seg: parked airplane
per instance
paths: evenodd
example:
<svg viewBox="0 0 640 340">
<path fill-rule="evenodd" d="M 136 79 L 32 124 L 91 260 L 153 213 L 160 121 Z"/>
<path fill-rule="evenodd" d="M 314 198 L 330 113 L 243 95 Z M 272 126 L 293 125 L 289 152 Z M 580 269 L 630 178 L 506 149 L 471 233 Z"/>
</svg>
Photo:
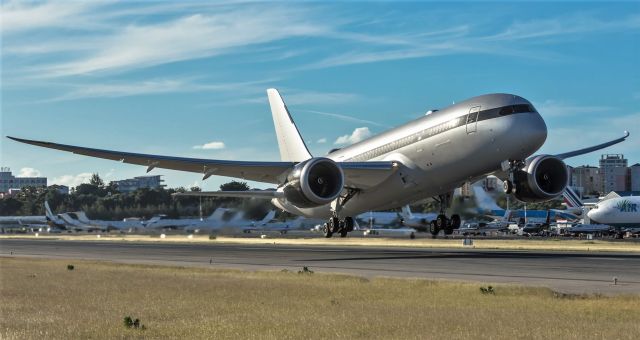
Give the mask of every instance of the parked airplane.
<svg viewBox="0 0 640 340">
<path fill-rule="evenodd" d="M 416 229 L 418 231 L 429 231 L 433 233 L 432 229 L 436 226 L 432 222 L 437 219 L 438 215 L 437 213 L 412 213 L 409 205 L 405 205 L 402 209 L 402 218 L 401 223 L 402 225 Z"/>
<path fill-rule="evenodd" d="M 54 214 L 53 213 L 47 201 L 45 201 L 45 210 L 47 221 L 52 227 L 56 227 L 62 229 L 81 231 L 108 231 L 112 230 L 129 231 L 138 230 L 144 227 L 144 222 L 139 219 L 132 219 L 120 221 L 96 220 L 89 219 L 83 211 Z"/>
<path fill-rule="evenodd" d="M 568 175 L 564 159 L 595 151 L 623 141 L 629 136 L 627 131 L 623 137 L 596 146 L 556 155 L 534 154 L 546 140 L 547 128 L 543 119 L 530 102 L 519 96 L 508 94 L 488 94 L 462 101 L 365 140 L 332 152 L 324 157 L 313 157 L 307 148 L 287 108 L 277 90 L 270 88 L 267 92 L 272 112 L 281 158 L 280 162 L 235 161 L 171 157 L 97 149 L 9 137 L 14 141 L 90 156 L 146 166 L 148 172 L 157 167 L 203 174 L 203 180 L 215 175 L 235 177 L 279 185 L 275 191 L 205 192 L 180 194 L 187 195 L 268 198 L 276 207 L 297 215 L 318 218 L 328 218 L 325 229 L 325 237 L 331 237 L 335 232 L 345 237 L 354 227 L 354 216 L 370 210 L 387 210 L 429 197 L 437 198 L 441 205 L 433 233 L 443 229 L 447 235 L 460 226 L 460 216 L 454 215 L 448 218 L 445 214 L 454 190 L 467 181 L 473 181 L 492 174 L 505 181 L 505 191 L 525 202 L 536 202 L 548 200 L 561 194 L 567 183 Z"/>
<path fill-rule="evenodd" d="M 617 228 L 615 229 L 630 228 L 640 228 L 640 196 L 629 196 L 627 197 L 620 197 L 604 200 L 595 205 L 596 206 L 586 214 L 593 223 L 604 224 Z"/>
<path fill-rule="evenodd" d="M 526 224 L 527 222 L 538 223 L 546 223 L 548 218 L 554 219 L 576 220 L 578 217 L 572 213 L 563 210 L 553 209 L 548 210 L 510 210 L 509 219 L 519 223 L 520 224 Z M 474 196 L 479 208 L 479 212 L 485 214 L 491 218 L 498 219 L 507 215 L 507 210 L 501 208 L 489 194 L 479 185 L 473 185 Z"/>
<path fill-rule="evenodd" d="M 228 229 L 239 229 L 244 231 L 249 230 L 262 226 L 263 227 L 274 218 L 275 214 L 274 210 L 269 211 L 262 220 L 258 221 L 246 220 L 242 211 L 238 211 L 230 220 L 224 221 L 222 218 L 224 211 L 229 209 L 218 208 L 212 215 L 211 218 L 193 223 L 185 227 L 185 231 L 189 233 L 197 233 L 205 231 L 210 232 L 217 230 Z"/>
<path fill-rule="evenodd" d="M 203 219 L 183 218 L 185 219 L 167 219 L 165 215 L 157 216 L 145 223 L 145 229 L 182 229 L 190 227 L 200 226 L 203 227 L 210 224 L 217 227 L 221 224 L 223 215 L 229 209 L 221 208 L 217 208 L 210 216 Z"/>
<path fill-rule="evenodd" d="M 574 226 L 566 228 L 563 233 L 566 235 L 571 235 L 576 236 L 582 234 L 596 234 L 607 235 L 614 232 L 616 230 L 612 227 L 607 225 L 599 224 L 578 224 Z"/>
</svg>

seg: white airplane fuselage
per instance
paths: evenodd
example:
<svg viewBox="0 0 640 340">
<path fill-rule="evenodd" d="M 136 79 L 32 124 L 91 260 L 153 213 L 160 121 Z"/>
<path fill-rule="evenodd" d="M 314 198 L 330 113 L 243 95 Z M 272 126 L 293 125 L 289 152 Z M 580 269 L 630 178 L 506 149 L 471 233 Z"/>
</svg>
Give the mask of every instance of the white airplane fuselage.
<svg viewBox="0 0 640 340">
<path fill-rule="evenodd" d="M 604 224 L 615 227 L 640 227 L 640 196 L 629 196 L 627 197 L 623 197 L 608 199 L 599 203 L 593 208 L 587 214 L 593 223 Z"/>
<path fill-rule="evenodd" d="M 361 190 L 341 208 L 340 216 L 354 216 L 370 210 L 383 210 L 404 205 L 417 200 L 448 193 L 464 183 L 487 175 L 500 169 L 500 164 L 506 160 L 524 160 L 538 150 L 546 140 L 547 128 L 543 119 L 530 102 L 519 96 L 507 94 L 490 94 L 469 99 L 425 116 L 366 140 L 333 152 L 325 156 L 337 162 L 362 161 L 399 161 L 395 172 L 380 184 Z M 299 208 L 282 198 L 275 198 L 271 202 L 278 207 L 294 214 L 317 218 L 327 218 L 332 215 L 331 204 L 310 208 Z M 509 107 L 514 108 L 515 113 L 503 109 Z"/>
</svg>

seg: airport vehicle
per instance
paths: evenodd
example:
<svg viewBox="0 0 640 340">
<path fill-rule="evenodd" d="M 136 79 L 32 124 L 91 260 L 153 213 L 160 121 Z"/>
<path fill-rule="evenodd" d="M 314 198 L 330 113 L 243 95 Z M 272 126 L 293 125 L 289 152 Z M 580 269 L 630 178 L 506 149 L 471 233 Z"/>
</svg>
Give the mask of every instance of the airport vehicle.
<svg viewBox="0 0 640 340">
<path fill-rule="evenodd" d="M 404 227 L 402 228 L 370 228 L 364 229 L 363 235 L 366 236 L 404 236 L 413 239 L 417 236 L 414 234 L 418 231 L 413 228 L 408 228 Z"/>
<path fill-rule="evenodd" d="M 299 132 L 287 107 L 276 89 L 268 89 L 267 93 L 271 108 L 281 160 L 271 162 L 218 160 L 174 157 L 106 150 L 10 137 L 13 141 L 100 158 L 146 166 L 148 172 L 160 168 L 194 172 L 202 175 L 204 180 L 214 175 L 234 177 L 279 185 L 275 191 L 245 191 L 191 192 L 178 195 L 245 197 L 267 198 L 277 207 L 296 215 L 328 219 L 324 231 L 327 238 L 338 232 L 343 238 L 354 228 L 354 216 L 367 211 L 390 209 L 433 196 L 441 205 L 432 231 L 435 236 L 442 229 L 447 235 L 459 228 L 461 221 L 459 215 L 445 216 L 454 189 L 465 183 L 493 174 L 504 181 L 506 192 L 525 202 L 536 202 L 548 200 L 561 194 L 566 186 L 568 175 L 564 159 L 598 150 L 623 141 L 630 135 L 627 131 L 623 137 L 605 143 L 579 150 L 554 155 L 534 154 L 546 141 L 547 127 L 542 117 L 528 100 L 513 94 L 489 94 L 467 99 L 352 145 L 331 152 L 322 158 L 312 156 Z"/>
<path fill-rule="evenodd" d="M 627 196 L 608 199 L 597 203 L 587 214 L 590 220 L 598 224 L 604 224 L 617 228 L 615 229 L 630 228 L 640 228 L 640 196 Z"/>
</svg>

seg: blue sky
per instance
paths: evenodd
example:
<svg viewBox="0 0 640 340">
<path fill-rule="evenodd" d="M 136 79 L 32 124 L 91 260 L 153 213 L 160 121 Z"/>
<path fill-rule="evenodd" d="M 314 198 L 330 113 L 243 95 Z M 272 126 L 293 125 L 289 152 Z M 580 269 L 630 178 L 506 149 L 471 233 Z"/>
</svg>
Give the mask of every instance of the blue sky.
<svg viewBox="0 0 640 340">
<path fill-rule="evenodd" d="M 90 158 L 19 144 L 6 139 L 7 135 L 115 150 L 216 159 L 278 160 L 278 150 L 265 90 L 271 87 L 279 88 L 313 154 L 317 155 L 416 118 L 429 110 L 484 93 L 503 92 L 518 94 L 532 101 L 548 123 L 549 135 L 542 153 L 559 153 L 616 138 L 628 129 L 632 134 L 626 143 L 609 149 L 607 153 L 624 153 L 632 164 L 640 161 L 640 2 L 537 3 L 433 3 L 386 3 L 382 2 L 320 3 L 88 2 L 2 2 L 1 119 L 0 164 L 25 175 L 42 174 L 52 183 L 77 185 L 96 171 L 109 181 L 146 174 L 143 167 Z M 230 178 L 211 178 L 203 182 L 200 175 L 157 169 L 150 174 L 163 174 L 169 187 L 198 185 L 213 190 Z M 597 164 L 600 152 L 569 160 L 570 165 Z"/>
</svg>

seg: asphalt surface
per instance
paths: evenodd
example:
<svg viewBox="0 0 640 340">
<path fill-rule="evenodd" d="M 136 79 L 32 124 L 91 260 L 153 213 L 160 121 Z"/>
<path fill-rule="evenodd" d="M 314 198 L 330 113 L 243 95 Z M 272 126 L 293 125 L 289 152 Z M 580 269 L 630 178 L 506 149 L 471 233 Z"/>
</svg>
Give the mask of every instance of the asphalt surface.
<svg viewBox="0 0 640 340">
<path fill-rule="evenodd" d="M 0 256 L 24 256 L 29 257 L 104 260 L 125 263 L 135 263 L 222 268 L 236 268 L 250 270 L 300 270 L 304 265 L 317 272 L 343 273 L 364 276 L 408 277 L 465 281 L 476 281 L 484 283 L 510 283 L 549 287 L 559 292 L 616 294 L 621 293 L 640 293 L 640 253 L 541 251 L 517 251 L 462 249 L 439 249 L 345 246 L 308 246 L 274 245 L 221 244 L 131 242 L 28 239 L 0 239 Z M 615 276 L 618 280 L 617 285 L 612 284 Z"/>
</svg>

